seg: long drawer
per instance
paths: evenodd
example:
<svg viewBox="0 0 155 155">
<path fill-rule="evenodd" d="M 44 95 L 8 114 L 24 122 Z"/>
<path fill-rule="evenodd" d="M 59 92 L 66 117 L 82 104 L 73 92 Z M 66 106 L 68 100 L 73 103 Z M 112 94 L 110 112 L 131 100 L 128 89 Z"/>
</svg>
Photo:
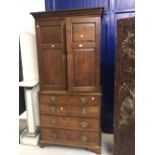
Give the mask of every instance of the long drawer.
<svg viewBox="0 0 155 155">
<path fill-rule="evenodd" d="M 50 143 L 54 142 L 63 143 L 64 141 L 65 145 L 67 143 L 73 144 L 88 145 L 96 145 L 100 143 L 100 136 L 98 132 L 91 132 L 81 131 L 69 130 L 59 129 L 55 129 L 41 128 L 41 135 L 40 140 L 46 142 L 46 141 L 48 142 L 52 142 Z"/>
<path fill-rule="evenodd" d="M 99 118 L 99 113 L 100 109 L 99 106 L 95 105 L 97 106 L 90 106 L 74 105 L 69 105 L 71 104 L 65 105 L 54 105 L 56 106 L 45 104 L 40 104 L 40 113 L 43 114 L 55 115 L 60 116 L 71 116 L 88 117 Z"/>
<path fill-rule="evenodd" d="M 48 104 L 62 104 L 60 105 L 65 104 L 72 104 L 74 105 L 79 104 L 77 105 L 82 104 L 95 105 L 100 103 L 100 100 L 101 96 L 97 95 L 83 95 L 77 94 L 79 95 L 75 94 L 77 95 L 69 94 L 63 94 L 65 95 L 61 94 L 62 95 L 54 94 L 39 94 L 39 99 L 41 103 Z"/>
<path fill-rule="evenodd" d="M 59 128 L 66 129 L 72 129 L 91 131 L 96 130 L 94 131 L 99 131 L 100 126 L 99 125 L 99 121 L 98 119 L 90 118 L 92 119 L 88 118 L 71 117 L 65 116 L 64 117 L 58 116 L 59 117 L 55 116 L 41 115 L 40 118 L 40 123 L 41 127 Z"/>
</svg>

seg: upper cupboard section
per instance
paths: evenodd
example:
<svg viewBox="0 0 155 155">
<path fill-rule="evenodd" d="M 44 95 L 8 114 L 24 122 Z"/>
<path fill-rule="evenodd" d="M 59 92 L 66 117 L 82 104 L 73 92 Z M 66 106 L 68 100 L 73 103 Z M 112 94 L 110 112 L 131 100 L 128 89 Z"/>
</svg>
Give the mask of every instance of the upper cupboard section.
<svg viewBox="0 0 155 155">
<path fill-rule="evenodd" d="M 100 82 L 100 24 L 101 16 L 103 9 L 101 8 L 95 8 L 91 9 L 83 9 L 63 11 L 40 12 L 31 14 L 35 17 L 36 35 L 38 54 L 40 85 L 40 89 L 61 90 L 66 90 L 72 92 L 82 92 L 98 91 Z"/>
</svg>

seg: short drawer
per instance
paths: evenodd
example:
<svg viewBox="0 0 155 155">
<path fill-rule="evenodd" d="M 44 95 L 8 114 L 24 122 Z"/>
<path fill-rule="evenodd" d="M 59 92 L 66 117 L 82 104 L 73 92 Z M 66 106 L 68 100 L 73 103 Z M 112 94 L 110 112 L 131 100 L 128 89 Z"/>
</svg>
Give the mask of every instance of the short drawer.
<svg viewBox="0 0 155 155">
<path fill-rule="evenodd" d="M 74 117 L 62 116 L 64 117 L 59 116 L 55 116 L 41 115 L 40 118 L 40 123 L 41 127 L 46 127 L 57 128 L 70 129 L 87 130 L 91 131 L 95 130 L 98 131 L 100 127 L 99 126 L 99 121 L 98 119 L 88 118 L 82 118 Z"/>
<path fill-rule="evenodd" d="M 59 129 L 55 129 L 41 128 L 41 135 L 40 140 L 42 141 L 55 142 L 61 143 L 62 142 L 66 144 L 68 143 L 73 144 L 90 145 L 96 145 L 100 143 L 100 137 L 99 132 L 89 132 L 81 131 L 69 130 Z"/>
<path fill-rule="evenodd" d="M 99 118 L 100 114 L 100 109 L 99 105 L 89 106 L 82 105 L 66 104 L 67 105 L 63 104 L 62 105 L 60 104 L 51 105 L 49 104 L 42 104 L 41 102 L 40 107 L 40 113 L 43 114 L 53 115 L 62 116 L 71 116 L 88 117 Z"/>
<path fill-rule="evenodd" d="M 77 105 L 82 104 L 95 105 L 100 103 L 100 100 L 101 96 L 95 95 L 80 95 L 66 94 L 62 95 L 54 94 L 39 94 L 39 97 L 40 103 L 49 104 L 54 104 L 52 103 L 59 104 L 68 104 Z"/>
</svg>

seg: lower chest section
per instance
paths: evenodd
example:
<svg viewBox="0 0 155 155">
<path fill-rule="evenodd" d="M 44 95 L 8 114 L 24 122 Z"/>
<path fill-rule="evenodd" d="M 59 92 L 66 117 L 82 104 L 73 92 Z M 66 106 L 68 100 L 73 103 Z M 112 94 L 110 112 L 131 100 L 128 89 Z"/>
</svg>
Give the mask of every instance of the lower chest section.
<svg viewBox="0 0 155 155">
<path fill-rule="evenodd" d="M 100 144 L 101 135 L 100 130 L 100 100 L 101 96 L 100 95 L 92 94 L 71 94 L 67 93 L 69 94 L 39 94 L 40 110 L 40 129 L 41 133 L 40 140 L 42 143 L 51 144 L 59 144 L 83 147 L 94 146 L 99 146 Z"/>
</svg>

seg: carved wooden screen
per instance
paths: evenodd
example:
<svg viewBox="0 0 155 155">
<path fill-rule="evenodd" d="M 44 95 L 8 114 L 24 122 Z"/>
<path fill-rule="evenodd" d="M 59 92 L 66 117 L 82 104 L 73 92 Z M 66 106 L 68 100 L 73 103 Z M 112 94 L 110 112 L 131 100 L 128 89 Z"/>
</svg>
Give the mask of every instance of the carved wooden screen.
<svg viewBox="0 0 155 155">
<path fill-rule="evenodd" d="M 115 112 L 114 117 L 115 115 L 114 136 L 114 155 L 134 155 L 135 153 L 135 18 L 127 18 L 129 19 L 124 19 L 118 20 L 117 27 L 117 43 L 116 62 L 115 83 Z"/>
</svg>

